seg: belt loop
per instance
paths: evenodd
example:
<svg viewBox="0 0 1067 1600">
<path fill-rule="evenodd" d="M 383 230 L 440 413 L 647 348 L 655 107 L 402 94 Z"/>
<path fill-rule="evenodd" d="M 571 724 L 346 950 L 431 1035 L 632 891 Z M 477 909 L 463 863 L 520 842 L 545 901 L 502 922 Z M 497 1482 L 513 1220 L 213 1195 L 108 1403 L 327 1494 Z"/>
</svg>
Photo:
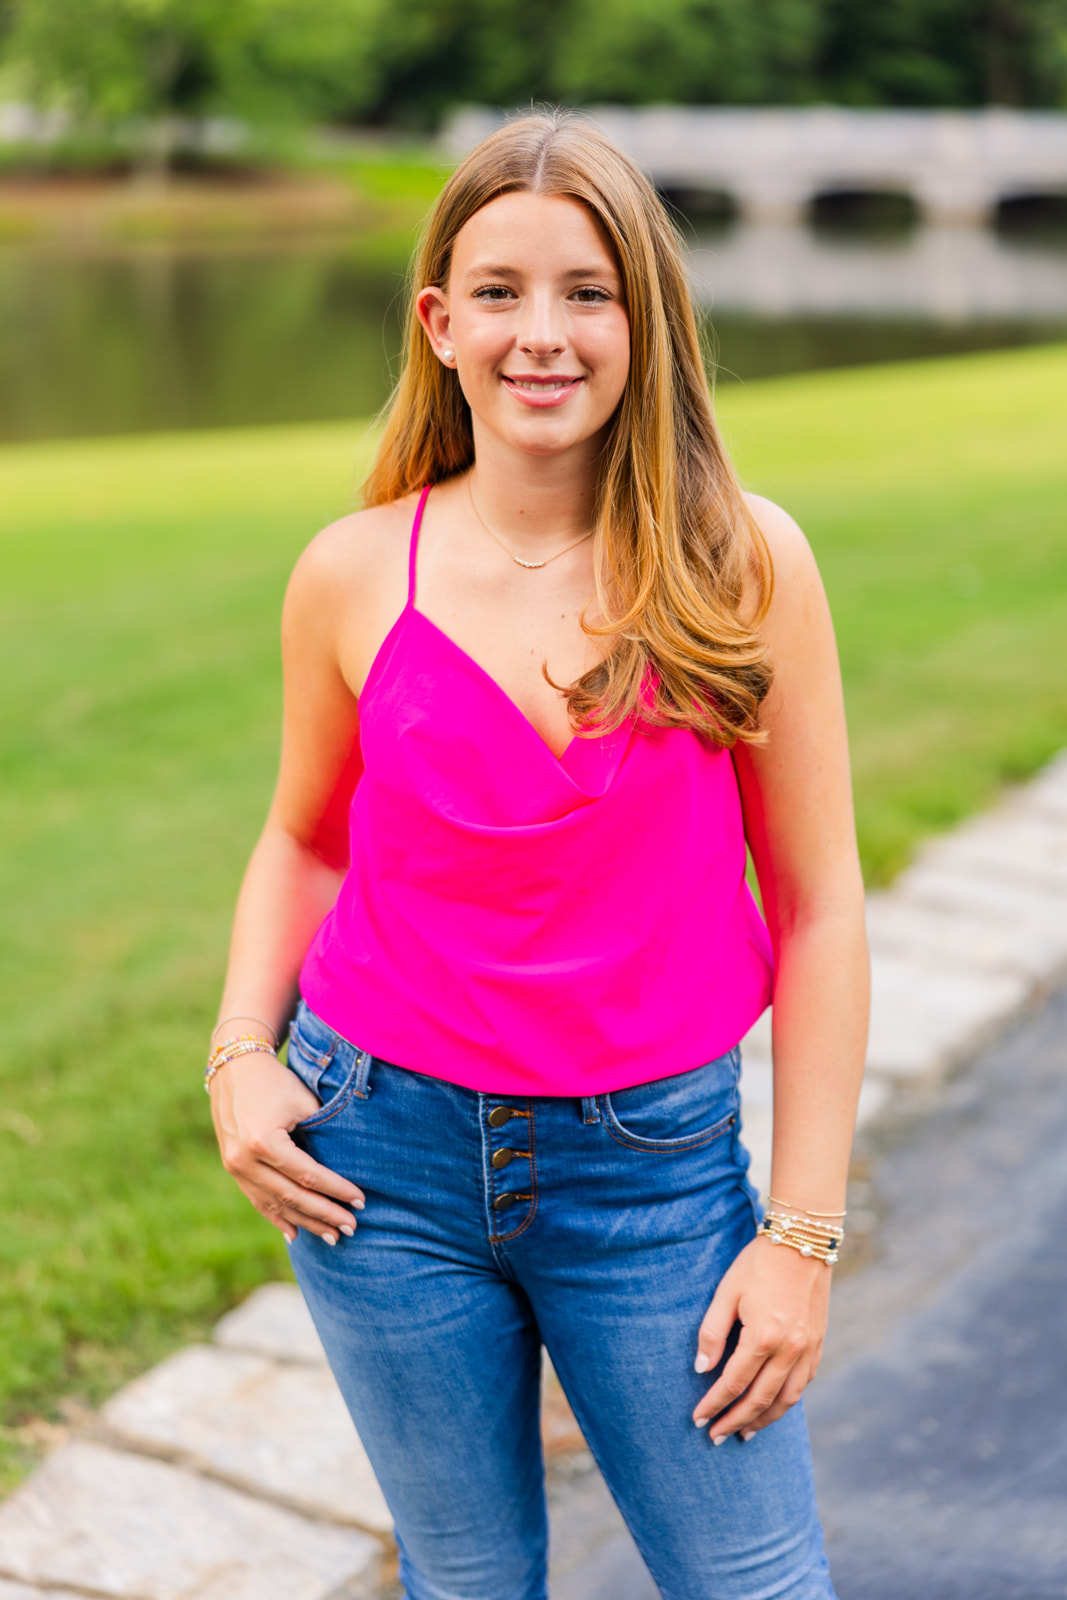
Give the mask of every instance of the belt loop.
<svg viewBox="0 0 1067 1600">
<path fill-rule="evenodd" d="M 353 1082 L 353 1091 L 356 1097 L 367 1099 L 371 1091 L 371 1085 L 369 1080 L 371 1067 L 374 1059 L 372 1055 L 365 1050 L 359 1050 L 357 1066 Z"/>
<path fill-rule="evenodd" d="M 595 1124 L 600 1122 L 600 1109 L 597 1097 L 583 1097 L 581 1103 L 583 1122 L 587 1124 Z"/>
</svg>

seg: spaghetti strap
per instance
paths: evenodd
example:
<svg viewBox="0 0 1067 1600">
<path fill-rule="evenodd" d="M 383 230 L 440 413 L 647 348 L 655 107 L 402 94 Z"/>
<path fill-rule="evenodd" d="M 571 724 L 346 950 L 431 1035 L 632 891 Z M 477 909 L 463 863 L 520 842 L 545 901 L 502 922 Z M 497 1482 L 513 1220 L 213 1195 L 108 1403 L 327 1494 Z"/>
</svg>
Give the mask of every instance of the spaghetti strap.
<svg viewBox="0 0 1067 1600">
<path fill-rule="evenodd" d="M 425 506 L 432 485 L 427 484 L 422 490 L 417 506 L 412 526 L 409 555 L 409 580 L 407 602 L 409 608 L 414 606 L 416 586 L 416 564 L 419 534 Z"/>
</svg>

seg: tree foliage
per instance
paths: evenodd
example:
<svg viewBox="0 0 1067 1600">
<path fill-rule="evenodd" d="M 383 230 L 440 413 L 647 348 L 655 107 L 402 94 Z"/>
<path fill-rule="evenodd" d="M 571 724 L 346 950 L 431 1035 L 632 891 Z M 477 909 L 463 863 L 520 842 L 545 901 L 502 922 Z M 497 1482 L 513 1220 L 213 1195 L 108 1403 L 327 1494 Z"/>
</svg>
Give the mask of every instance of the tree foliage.
<svg viewBox="0 0 1067 1600">
<path fill-rule="evenodd" d="M 61 103 L 78 116 L 111 119 L 145 116 L 229 114 L 257 120 L 340 114 L 380 93 L 374 47 L 383 30 L 386 0 L 76 0 L 10 0 L 12 17 L 5 55 L 19 68 L 32 97 Z"/>
<path fill-rule="evenodd" d="M 512 105 L 535 100 L 636 104 L 663 101 L 735 104 L 837 102 L 856 105 L 1067 105 L 1067 0 L 824 0 L 76 0 L 0 0 L 0 47 L 35 99 L 52 98 L 85 118 L 227 114 L 262 121 L 299 117 L 433 126 L 449 106 L 463 100 Z"/>
<path fill-rule="evenodd" d="M 892 0 L 889 4 L 865 5 L 852 0 L 826 0 L 819 72 L 828 97 L 846 104 L 1062 106 L 1067 103 L 1067 3 L 1063 0 Z"/>
</svg>

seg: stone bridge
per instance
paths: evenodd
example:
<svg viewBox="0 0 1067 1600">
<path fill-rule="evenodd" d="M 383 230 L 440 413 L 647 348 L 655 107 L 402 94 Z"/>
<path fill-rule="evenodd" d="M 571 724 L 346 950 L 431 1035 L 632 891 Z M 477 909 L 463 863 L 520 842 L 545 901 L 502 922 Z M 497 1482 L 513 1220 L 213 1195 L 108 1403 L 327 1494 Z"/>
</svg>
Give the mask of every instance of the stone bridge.
<svg viewBox="0 0 1067 1600">
<path fill-rule="evenodd" d="M 819 197 L 844 193 L 888 193 L 908 195 L 928 220 L 979 224 L 991 221 L 1001 203 L 1036 196 L 1067 196 L 1067 114 L 988 109 L 971 112 L 940 110 L 855 110 L 832 107 L 797 108 L 599 107 L 588 113 L 664 190 L 724 193 L 750 220 L 796 221 Z M 452 117 L 444 136 L 447 153 L 458 159 L 504 120 L 503 112 L 468 107 Z"/>
</svg>

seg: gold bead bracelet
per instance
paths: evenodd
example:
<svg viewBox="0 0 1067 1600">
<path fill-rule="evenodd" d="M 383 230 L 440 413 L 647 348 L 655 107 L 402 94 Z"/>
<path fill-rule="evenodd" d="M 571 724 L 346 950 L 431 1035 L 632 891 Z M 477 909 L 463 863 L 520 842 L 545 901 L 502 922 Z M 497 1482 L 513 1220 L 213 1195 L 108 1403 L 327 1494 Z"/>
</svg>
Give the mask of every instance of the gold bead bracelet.
<svg viewBox="0 0 1067 1600">
<path fill-rule="evenodd" d="M 253 1053 L 268 1053 L 277 1061 L 276 1049 L 271 1041 L 262 1036 L 248 1035 L 241 1035 L 232 1040 L 226 1041 L 213 1049 L 208 1059 L 204 1077 L 204 1090 L 210 1094 L 210 1084 L 222 1066 L 243 1055 Z"/>
</svg>

